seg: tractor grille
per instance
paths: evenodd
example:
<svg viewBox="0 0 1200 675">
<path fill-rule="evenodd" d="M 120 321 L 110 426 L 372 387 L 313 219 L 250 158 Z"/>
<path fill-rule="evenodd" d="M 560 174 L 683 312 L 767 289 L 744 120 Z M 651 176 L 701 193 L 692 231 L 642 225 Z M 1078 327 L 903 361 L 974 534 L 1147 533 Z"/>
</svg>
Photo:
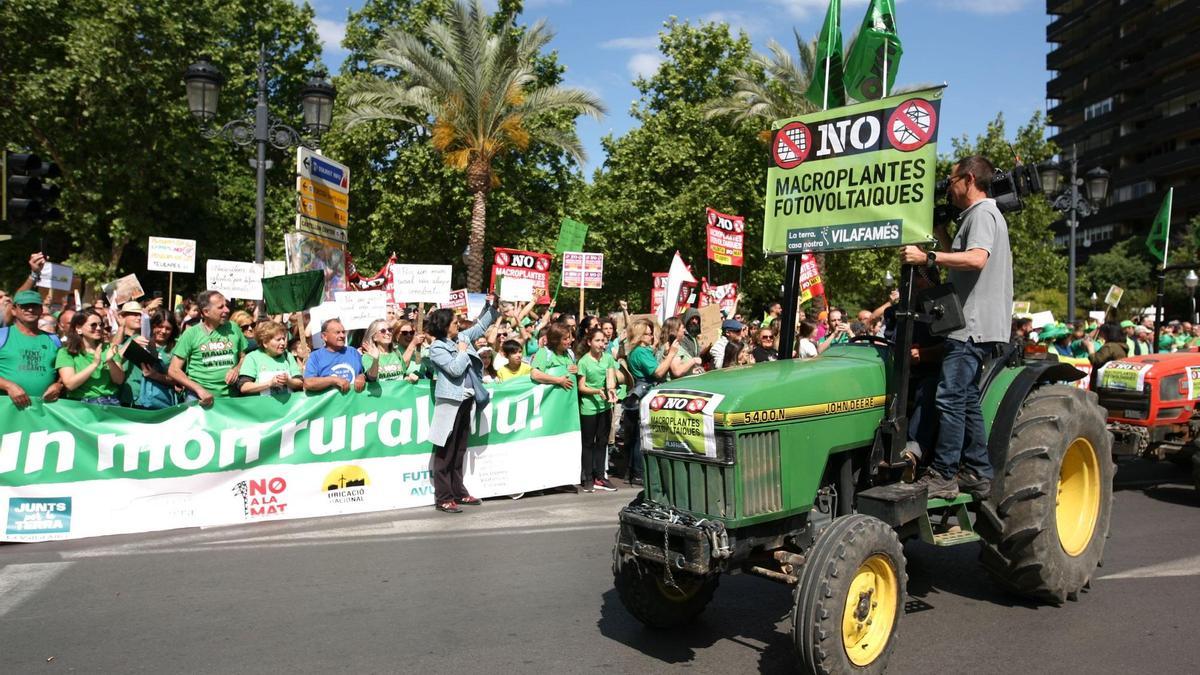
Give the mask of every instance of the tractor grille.
<svg viewBox="0 0 1200 675">
<path fill-rule="evenodd" d="M 779 431 L 764 432 L 739 435 L 737 460 L 741 475 L 743 503 L 742 516 L 751 516 L 782 511 Z"/>
<path fill-rule="evenodd" d="M 647 454 L 645 458 L 646 466 L 645 484 L 649 498 L 654 502 L 692 513 L 698 513 L 713 517 L 726 518 L 736 518 L 734 476 L 734 467 L 682 459 L 656 454 Z"/>
</svg>

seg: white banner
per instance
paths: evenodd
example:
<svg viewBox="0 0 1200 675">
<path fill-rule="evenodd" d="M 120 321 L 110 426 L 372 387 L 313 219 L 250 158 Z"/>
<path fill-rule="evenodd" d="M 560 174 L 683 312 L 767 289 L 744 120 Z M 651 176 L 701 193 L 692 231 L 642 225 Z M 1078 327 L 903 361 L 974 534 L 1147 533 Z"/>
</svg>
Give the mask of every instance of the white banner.
<svg viewBox="0 0 1200 675">
<path fill-rule="evenodd" d="M 387 300 L 385 291 L 340 291 L 335 293 L 338 316 L 347 330 L 366 329 L 375 319 L 385 319 L 387 315 Z"/>
<path fill-rule="evenodd" d="M 149 239 L 147 251 L 147 271 L 158 271 L 188 273 L 195 273 L 196 244 L 195 240 L 151 236 Z"/>
<path fill-rule="evenodd" d="M 393 277 L 393 301 L 399 303 L 419 303 L 444 304 L 449 302 L 452 289 L 452 267 L 448 265 L 395 264 L 391 266 Z"/>
<path fill-rule="evenodd" d="M 259 300 L 263 299 L 262 283 L 263 267 L 255 263 L 209 259 L 206 266 L 206 289 L 220 292 L 228 298 Z"/>
</svg>

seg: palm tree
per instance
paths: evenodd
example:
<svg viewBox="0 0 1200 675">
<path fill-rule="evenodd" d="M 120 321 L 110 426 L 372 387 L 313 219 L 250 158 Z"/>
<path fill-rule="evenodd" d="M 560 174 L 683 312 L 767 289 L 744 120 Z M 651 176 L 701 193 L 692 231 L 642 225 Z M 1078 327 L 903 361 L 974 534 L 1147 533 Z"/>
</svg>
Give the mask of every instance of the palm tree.
<svg viewBox="0 0 1200 675">
<path fill-rule="evenodd" d="M 543 20 L 522 31 L 516 29 L 510 16 L 496 22 L 483 8 L 480 0 L 458 1 L 442 20 L 432 20 L 419 37 L 395 28 L 387 33 L 373 53 L 372 65 L 397 70 L 399 79 L 372 78 L 359 85 L 349 96 L 348 110 L 342 115 L 348 127 L 376 120 L 397 120 L 431 129 L 430 141 L 449 166 L 464 171 L 473 200 L 469 239 L 468 284 L 470 291 L 482 290 L 487 194 L 499 184 L 492 163 L 502 152 L 527 150 L 535 141 L 559 148 L 582 164 L 586 153 L 573 129 L 562 129 L 549 122 L 538 123 L 543 116 L 563 111 L 598 118 L 605 112 L 602 102 L 592 93 L 576 88 L 537 85 L 532 61 L 554 36 Z"/>
<path fill-rule="evenodd" d="M 763 123 L 761 135 L 765 141 L 770 137 L 769 127 L 771 122 L 819 110 L 820 108 L 804 97 L 816 60 L 816 42 L 805 42 L 798 32 L 793 30 L 798 58 L 793 57 L 787 49 L 774 40 L 768 42 L 768 55 L 755 53 L 750 57 L 751 67 L 735 73 L 733 77 L 735 91 L 728 97 L 713 100 L 702 106 L 706 118 L 732 117 L 735 122 L 753 121 Z"/>
</svg>

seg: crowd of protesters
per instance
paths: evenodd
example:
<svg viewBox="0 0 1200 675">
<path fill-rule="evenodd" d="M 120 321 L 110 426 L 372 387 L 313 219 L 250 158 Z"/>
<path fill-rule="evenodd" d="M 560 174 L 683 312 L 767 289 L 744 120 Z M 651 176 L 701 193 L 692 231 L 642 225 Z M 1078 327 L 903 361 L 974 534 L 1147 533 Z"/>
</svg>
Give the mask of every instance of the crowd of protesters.
<svg viewBox="0 0 1200 675">
<path fill-rule="evenodd" d="M 45 258 L 37 253 L 30 257 L 30 277 L 10 296 L 0 290 L 0 389 L 21 409 L 37 397 L 48 403 L 63 397 L 90 404 L 161 409 L 192 400 L 208 407 L 217 398 L 335 390 L 343 394 L 363 391 L 369 382 L 434 380 L 435 415 L 431 428 L 437 508 L 450 513 L 480 502 L 462 486 L 462 465 L 471 410 L 488 403 L 486 384 L 523 379 L 576 392 L 580 399 L 581 469 L 579 492 L 615 491 L 610 475 L 623 474 L 632 486 L 642 484 L 639 421 L 640 399 L 653 385 L 709 370 L 776 361 L 782 358 L 812 359 L 850 340 L 888 340 L 894 336 L 896 290 L 880 306 L 851 314 L 833 305 L 812 316 L 798 311 L 794 345 L 787 357 L 778 353 L 782 312 L 779 302 L 769 303 L 760 319 L 737 314 L 723 319 L 715 339 L 704 335 L 700 313 L 692 308 L 663 322 L 630 316 L 624 300 L 612 315 L 579 317 L 546 305 L 498 302 L 490 295 L 483 313 L 472 321 L 447 309 L 435 310 L 423 319 L 393 309 L 361 331 L 348 331 L 338 318 L 327 319 L 309 335 L 307 313 L 266 317 L 252 301 L 236 308 L 218 291 L 206 291 L 170 310 L 159 295 L 143 304 L 135 299 L 112 308 L 103 296 L 83 309 L 66 308 L 53 315 L 36 287 Z M 1013 319 L 1013 339 L 1064 357 L 1086 359 L 1095 366 L 1151 351 L 1154 317 L 1137 316 L 1118 323 L 1050 324 L 1034 330 L 1031 319 Z M 1175 320 L 1162 326 L 1157 351 L 1196 350 L 1200 345 L 1200 324 Z M 937 344 L 927 331 L 918 330 L 910 356 L 917 366 L 937 361 Z"/>
</svg>

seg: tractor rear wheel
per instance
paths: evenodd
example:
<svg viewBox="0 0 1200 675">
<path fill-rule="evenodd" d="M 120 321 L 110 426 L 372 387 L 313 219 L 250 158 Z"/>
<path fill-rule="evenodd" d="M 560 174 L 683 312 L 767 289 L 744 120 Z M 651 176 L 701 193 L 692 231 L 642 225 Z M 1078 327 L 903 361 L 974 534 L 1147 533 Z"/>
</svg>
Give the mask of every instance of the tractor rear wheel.
<svg viewBox="0 0 1200 675">
<path fill-rule="evenodd" d="M 1111 437 L 1106 429 L 1104 411 L 1098 405 L 1095 393 L 1063 385 L 1048 385 L 1031 392 L 1018 413 L 1002 467 L 997 464 L 991 499 L 983 504 L 976 528 L 984 541 L 981 560 L 985 568 L 1004 587 L 1020 595 L 1059 604 L 1076 596 L 1089 582 L 1102 557 L 1110 520 L 1114 467 L 1111 451 Z"/>
<path fill-rule="evenodd" d="M 623 604 L 632 615 L 648 627 L 662 629 L 674 628 L 690 622 L 698 616 L 712 599 L 719 582 L 719 574 L 703 577 L 673 569 L 671 578 L 666 580 L 663 568 L 657 564 L 635 558 L 620 559 L 618 552 L 614 564 L 614 583 Z"/>
<path fill-rule="evenodd" d="M 882 673 L 894 648 L 900 620 L 904 610 L 907 581 L 903 548 L 895 532 L 882 521 L 866 515 L 854 514 L 835 519 L 818 537 L 803 568 L 796 590 L 791 620 L 793 641 L 804 673 Z"/>
</svg>

